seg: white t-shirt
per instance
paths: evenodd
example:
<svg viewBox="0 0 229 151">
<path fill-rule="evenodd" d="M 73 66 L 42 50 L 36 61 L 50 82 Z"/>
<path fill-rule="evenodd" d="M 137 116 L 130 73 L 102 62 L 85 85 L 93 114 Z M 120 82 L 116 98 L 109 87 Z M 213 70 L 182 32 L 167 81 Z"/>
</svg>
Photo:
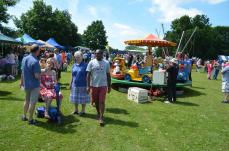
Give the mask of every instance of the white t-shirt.
<svg viewBox="0 0 229 151">
<path fill-rule="evenodd" d="M 94 59 L 90 61 L 87 67 L 86 71 L 91 72 L 91 77 L 90 86 L 95 87 L 99 87 L 106 86 L 108 85 L 107 78 L 107 73 L 111 72 L 110 71 L 110 66 L 108 62 L 104 60 L 100 61 L 96 60 L 98 59 Z"/>
</svg>

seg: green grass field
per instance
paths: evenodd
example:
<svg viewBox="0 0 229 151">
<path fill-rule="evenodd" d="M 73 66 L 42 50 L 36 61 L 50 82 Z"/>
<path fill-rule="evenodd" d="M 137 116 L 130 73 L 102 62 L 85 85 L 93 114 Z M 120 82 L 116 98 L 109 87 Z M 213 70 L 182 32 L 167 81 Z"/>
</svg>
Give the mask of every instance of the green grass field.
<svg viewBox="0 0 229 151">
<path fill-rule="evenodd" d="M 47 123 L 47 119 L 38 119 L 38 126 L 31 126 L 20 120 L 22 112 L 24 93 L 19 88 L 19 80 L 12 82 L 0 82 L 0 150 L 70 150 L 79 151 L 83 150 L 94 151 L 109 151 L 113 150 L 120 151 L 124 150 L 131 151 L 159 150 L 184 151 L 200 151 L 207 150 L 216 151 L 220 150 L 224 151 L 229 150 L 229 104 L 224 104 L 220 102 L 224 99 L 221 92 L 221 81 L 206 80 L 206 74 L 193 72 L 193 87 L 184 88 L 185 92 L 182 96 L 178 97 L 178 102 L 175 104 L 165 104 L 159 99 L 151 103 L 141 104 L 137 104 L 127 100 L 127 95 L 114 90 L 107 96 L 105 117 L 106 127 L 99 127 L 95 117 L 96 113 L 95 108 L 88 105 L 87 110 L 88 114 L 84 117 L 70 115 L 73 110 L 73 106 L 69 101 L 69 91 L 68 86 L 70 79 L 70 72 L 62 73 L 62 83 L 65 88 L 62 89 L 64 97 L 63 106 L 64 122 L 61 126 L 54 123 Z M 42 106 L 42 103 L 38 103 L 37 106 Z"/>
</svg>

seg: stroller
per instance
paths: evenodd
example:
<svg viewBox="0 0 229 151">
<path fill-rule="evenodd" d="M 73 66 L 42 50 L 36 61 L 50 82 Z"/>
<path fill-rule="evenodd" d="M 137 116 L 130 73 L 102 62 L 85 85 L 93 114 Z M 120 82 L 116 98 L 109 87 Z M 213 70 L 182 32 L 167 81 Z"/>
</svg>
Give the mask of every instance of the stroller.
<svg viewBox="0 0 229 151">
<path fill-rule="evenodd" d="M 48 111 L 50 116 L 50 120 L 59 123 L 57 124 L 61 124 L 62 122 L 62 120 L 60 110 L 60 98 L 59 94 L 60 90 L 60 85 L 59 83 L 54 85 L 54 89 L 56 93 L 57 97 L 56 95 L 56 105 L 58 106 L 54 107 L 50 107 L 48 110 L 50 111 Z M 36 114 L 38 118 L 44 118 L 44 116 L 46 108 L 43 105 L 42 107 L 38 107 L 36 110 L 35 114 Z"/>
</svg>

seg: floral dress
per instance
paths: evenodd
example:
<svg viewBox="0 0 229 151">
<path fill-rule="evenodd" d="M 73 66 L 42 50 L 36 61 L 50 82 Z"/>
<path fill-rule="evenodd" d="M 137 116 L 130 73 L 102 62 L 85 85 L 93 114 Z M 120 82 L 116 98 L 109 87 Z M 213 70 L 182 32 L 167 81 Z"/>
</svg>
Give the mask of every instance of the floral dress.
<svg viewBox="0 0 229 151">
<path fill-rule="evenodd" d="M 52 71 L 52 74 L 50 75 L 46 73 L 45 73 L 41 75 L 40 90 L 40 94 L 43 100 L 49 100 L 56 99 L 56 93 L 54 89 L 54 86 L 56 75 L 55 71 Z M 63 97 L 61 93 L 59 93 L 60 99 L 64 98 Z"/>
</svg>

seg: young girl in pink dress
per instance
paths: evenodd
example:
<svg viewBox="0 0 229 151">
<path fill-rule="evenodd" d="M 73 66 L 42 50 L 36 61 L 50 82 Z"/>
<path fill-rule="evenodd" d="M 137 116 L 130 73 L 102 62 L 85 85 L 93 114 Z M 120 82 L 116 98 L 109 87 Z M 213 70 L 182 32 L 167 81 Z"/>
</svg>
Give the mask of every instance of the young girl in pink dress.
<svg viewBox="0 0 229 151">
<path fill-rule="evenodd" d="M 213 68 L 213 66 L 212 61 L 207 64 L 208 73 L 207 77 L 210 81 L 211 79 L 211 75 Z"/>
<path fill-rule="evenodd" d="M 46 103 L 45 118 L 50 118 L 49 113 L 48 115 L 48 110 L 50 106 L 53 99 L 56 99 L 56 94 L 54 88 L 54 84 L 58 83 L 57 82 L 56 73 L 53 69 L 52 71 L 53 65 L 53 63 L 51 59 L 49 57 L 46 62 L 46 68 L 41 70 L 41 76 L 40 89 L 40 93 L 41 97 L 45 102 Z M 59 93 L 60 101 L 64 98 L 63 97 L 61 93 Z M 61 103 L 60 103 L 60 109 L 61 107 Z"/>
</svg>

